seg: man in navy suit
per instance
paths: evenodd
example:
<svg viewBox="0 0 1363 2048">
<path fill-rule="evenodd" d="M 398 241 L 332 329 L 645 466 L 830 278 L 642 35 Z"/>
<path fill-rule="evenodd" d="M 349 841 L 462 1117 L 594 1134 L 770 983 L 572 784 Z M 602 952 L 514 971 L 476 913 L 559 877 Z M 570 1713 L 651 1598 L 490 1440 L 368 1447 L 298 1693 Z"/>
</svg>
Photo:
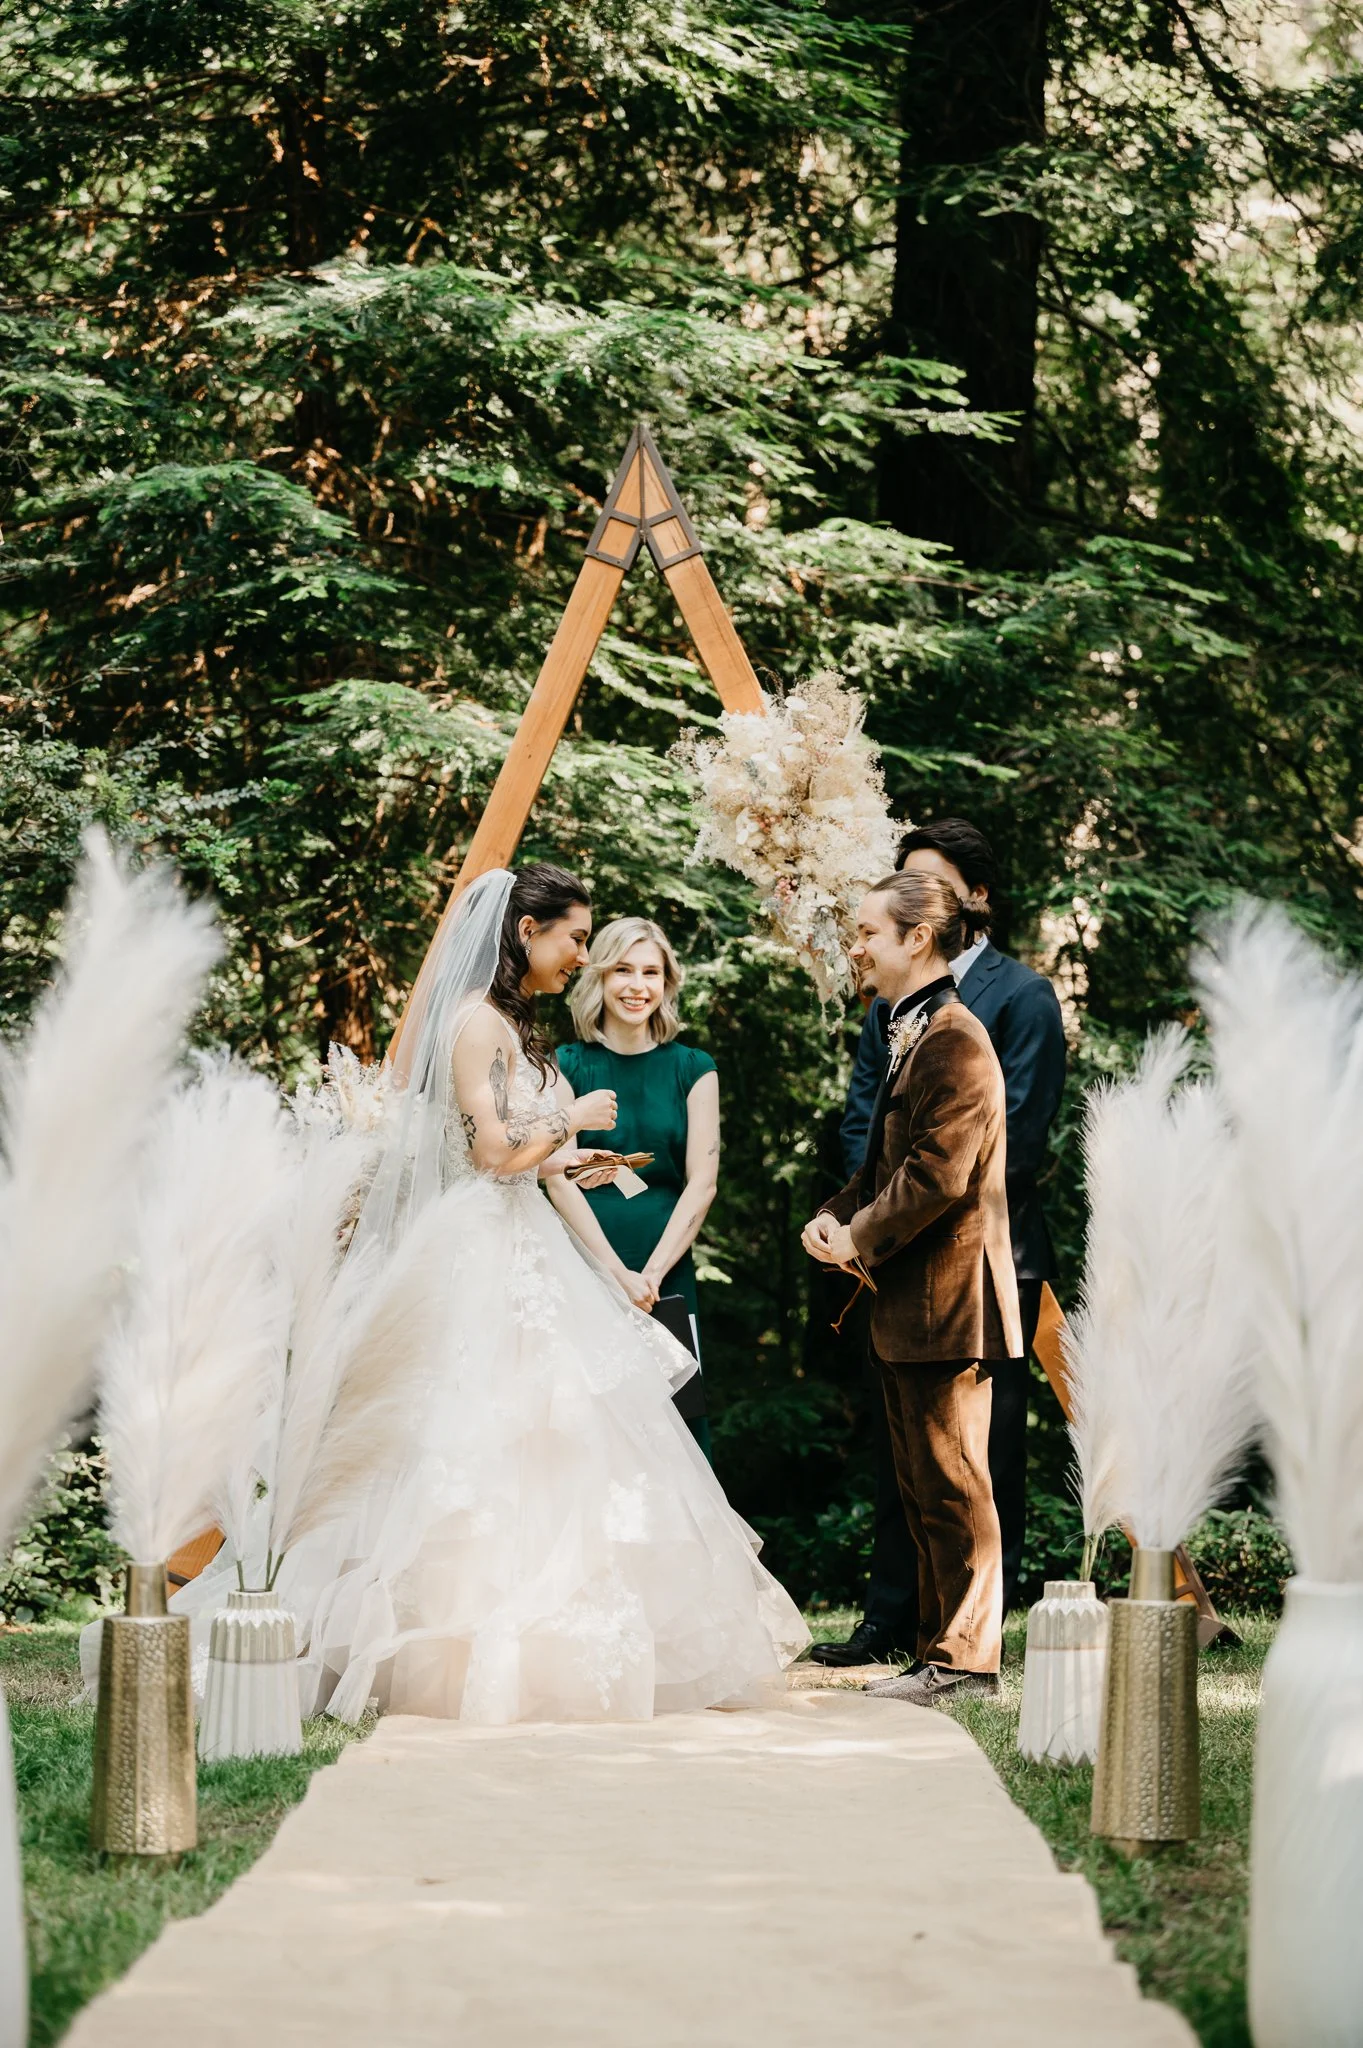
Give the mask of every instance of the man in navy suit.
<svg viewBox="0 0 1363 2048">
<path fill-rule="evenodd" d="M 1025 1356 L 995 1369 L 988 1455 L 1002 1539 L 1005 1612 L 1014 1600 L 1025 1535 L 1027 1366 L 1045 1282 L 1056 1275 L 1055 1258 L 1036 1183 L 1064 1083 L 1066 1050 L 1059 1004 L 1051 983 L 981 937 L 951 965 L 961 999 L 988 1030 L 1004 1074 L 1007 1106 L 1007 1193 Z M 874 1540 L 865 1616 L 846 1643 L 817 1645 L 810 1657 L 825 1665 L 852 1666 L 912 1653 L 917 1637 L 917 1553 L 904 1516 L 884 1413 L 873 1401 L 876 1442 L 876 1510 Z M 896 866 L 935 874 L 951 882 L 963 900 L 988 905 L 997 891 L 997 864 L 985 835 L 965 820 L 949 818 L 907 833 Z M 867 1013 L 857 1050 L 840 1136 L 849 1180 L 862 1166 L 876 1096 L 888 1063 L 886 1003 L 877 1000 Z"/>
</svg>

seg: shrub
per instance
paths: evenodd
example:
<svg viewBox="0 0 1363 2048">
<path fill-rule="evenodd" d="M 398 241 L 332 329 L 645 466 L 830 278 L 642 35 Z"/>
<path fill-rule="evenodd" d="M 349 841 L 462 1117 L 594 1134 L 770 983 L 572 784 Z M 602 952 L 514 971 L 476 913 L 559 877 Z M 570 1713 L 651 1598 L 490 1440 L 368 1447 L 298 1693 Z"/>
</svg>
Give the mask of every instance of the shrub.
<svg viewBox="0 0 1363 2048">
<path fill-rule="evenodd" d="M 1277 1523 L 1260 1509 L 1250 1506 L 1229 1510 L 1211 1510 L 1191 1534 L 1187 1546 L 1215 1606 L 1227 1612 L 1281 1611 L 1283 1582 L 1293 1571 L 1292 1558 Z M 1019 1604 L 1030 1604 L 1041 1596 L 1045 1579 L 1077 1578 L 1082 1560 L 1082 1525 L 1077 1504 L 1072 1498 L 1037 1492 L 1030 1496 Z M 1129 1575 L 1130 1548 L 1118 1531 L 1106 1536 L 1094 1565 L 1093 1575 L 1100 1598 L 1125 1594 Z"/>
<path fill-rule="evenodd" d="M 43 1492 L 0 1568 L 0 1621 L 23 1622 L 68 1616 L 110 1600 L 124 1558 L 107 1531 L 104 1498 L 107 1470 L 103 1453 L 95 1443 L 77 1449 L 67 1444 L 53 1454 Z"/>
<path fill-rule="evenodd" d="M 1225 1610 L 1281 1612 L 1284 1582 L 1295 1571 L 1292 1556 L 1279 1525 L 1272 1517 L 1252 1505 L 1232 1510 L 1212 1510 L 1193 1533 L 1188 1546 L 1214 1605 Z"/>
<path fill-rule="evenodd" d="M 803 1609 L 863 1607 L 873 1537 L 874 1509 L 870 1500 L 856 1498 L 835 1502 L 811 1518 L 788 1516 L 754 1518 L 764 1543 L 763 1561 Z"/>
</svg>

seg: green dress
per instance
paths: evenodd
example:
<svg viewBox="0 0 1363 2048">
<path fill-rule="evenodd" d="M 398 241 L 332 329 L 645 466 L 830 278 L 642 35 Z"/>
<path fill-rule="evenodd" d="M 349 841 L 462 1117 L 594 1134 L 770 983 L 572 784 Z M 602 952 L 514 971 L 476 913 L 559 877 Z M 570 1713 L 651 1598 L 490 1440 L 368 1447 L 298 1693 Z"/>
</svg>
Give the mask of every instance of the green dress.
<svg viewBox="0 0 1363 2048">
<path fill-rule="evenodd" d="M 581 1131 L 575 1140 L 584 1150 L 598 1147 L 627 1153 L 647 1151 L 655 1155 L 653 1164 L 642 1170 L 646 1191 L 628 1200 L 615 1186 L 583 1191 L 613 1251 L 630 1271 L 641 1272 L 657 1245 L 685 1186 L 688 1125 L 687 1097 L 699 1077 L 716 1069 L 710 1055 L 677 1039 L 639 1054 L 620 1054 L 599 1043 L 573 1043 L 559 1048 L 557 1063 L 577 1096 L 607 1087 L 617 1094 L 618 1117 L 614 1131 Z M 694 1263 L 689 1249 L 661 1282 L 661 1295 L 681 1295 L 691 1316 L 697 1316 L 698 1304 Z M 708 1456 L 709 1434 L 703 1411 L 688 1413 L 697 1406 L 700 1375 L 682 1391 L 679 1405 Z"/>
</svg>

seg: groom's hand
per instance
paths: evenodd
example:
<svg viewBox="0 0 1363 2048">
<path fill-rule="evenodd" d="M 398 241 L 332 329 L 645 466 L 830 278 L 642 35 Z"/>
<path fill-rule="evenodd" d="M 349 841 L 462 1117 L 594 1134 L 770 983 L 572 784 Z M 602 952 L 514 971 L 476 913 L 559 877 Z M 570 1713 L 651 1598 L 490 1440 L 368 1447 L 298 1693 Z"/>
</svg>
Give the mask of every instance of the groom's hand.
<svg viewBox="0 0 1363 2048">
<path fill-rule="evenodd" d="M 857 1254 L 849 1226 L 838 1223 L 829 1212 L 821 1212 L 806 1225 L 802 1235 L 802 1243 L 806 1251 L 819 1262 L 845 1267 Z"/>
</svg>

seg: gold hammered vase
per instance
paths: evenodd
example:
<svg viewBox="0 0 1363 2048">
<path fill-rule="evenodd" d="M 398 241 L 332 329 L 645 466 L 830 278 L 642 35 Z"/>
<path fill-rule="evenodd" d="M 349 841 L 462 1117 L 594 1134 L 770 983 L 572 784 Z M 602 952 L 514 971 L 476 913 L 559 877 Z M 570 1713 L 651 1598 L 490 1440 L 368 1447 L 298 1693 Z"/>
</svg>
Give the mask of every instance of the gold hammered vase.
<svg viewBox="0 0 1363 2048">
<path fill-rule="evenodd" d="M 1197 1699 L 1197 1611 L 1192 1605 L 1173 1600 L 1174 1553 L 1138 1547 L 1134 1554 L 1129 1598 L 1110 1600 L 1107 1666 L 1091 1814 L 1091 1832 L 1111 1839 L 1129 1854 L 1143 1854 L 1158 1843 L 1194 1839 L 1200 1832 L 1200 1786 Z"/>
<path fill-rule="evenodd" d="M 90 1840 L 96 1850 L 117 1854 L 166 1855 L 194 1848 L 197 1839 L 194 1712 L 191 1682 L 190 1622 L 187 1616 L 167 1613 L 165 1565 L 130 1565 L 125 1574 L 126 1613 L 105 1618 L 102 1624 Z"/>
</svg>

